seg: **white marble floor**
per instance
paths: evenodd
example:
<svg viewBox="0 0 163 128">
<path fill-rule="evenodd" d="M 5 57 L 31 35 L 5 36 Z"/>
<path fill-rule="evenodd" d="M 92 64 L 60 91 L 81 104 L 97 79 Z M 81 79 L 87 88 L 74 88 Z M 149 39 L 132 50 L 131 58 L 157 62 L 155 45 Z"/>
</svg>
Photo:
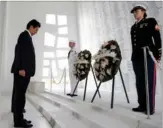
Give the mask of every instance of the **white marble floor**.
<svg viewBox="0 0 163 128">
<path fill-rule="evenodd" d="M 162 128 L 162 108 L 161 106 L 162 100 L 160 96 L 157 96 L 156 101 L 156 114 L 152 116 L 151 115 L 151 120 L 146 120 L 146 115 L 139 113 L 133 113 L 130 108 L 137 106 L 136 97 L 137 97 L 135 94 L 129 93 L 130 102 L 132 103 L 128 104 L 126 102 L 125 96 L 123 92 L 120 93 L 115 93 L 115 101 L 114 108 L 112 112 L 112 113 L 115 112 L 120 115 L 124 115 L 127 117 L 126 119 L 132 118 L 133 120 L 135 117 L 136 121 L 138 119 L 144 122 L 150 123 L 151 125 L 154 124 L 158 128 Z M 70 100 L 65 100 L 61 98 L 57 97 L 50 97 L 50 99 L 52 99 L 57 102 L 57 100 L 63 104 L 67 104 L 68 109 L 64 107 L 61 104 L 59 106 L 66 111 L 70 111 L 72 107 L 79 112 L 82 113 L 86 111 L 89 116 L 89 119 L 94 119 L 94 116 L 95 112 L 93 113 L 92 109 L 86 108 L 85 106 L 88 101 L 89 104 L 93 95 L 93 92 L 91 92 L 87 91 L 86 100 L 85 102 L 82 102 L 83 90 L 79 90 L 79 96 L 74 98 L 72 99 L 74 99 L 81 102 L 80 105 L 76 102 L 77 103 L 68 101 Z M 0 128 L 13 128 L 13 122 L 12 115 L 10 111 L 11 96 L 0 96 Z M 31 105 L 27 100 L 26 107 L 27 112 L 25 115 L 26 118 L 33 121 L 34 127 L 35 128 L 50 128 L 49 124 L 41 114 L 35 109 L 33 105 Z M 110 93 L 101 91 L 102 98 L 100 100 L 97 95 L 97 97 L 94 102 L 93 104 L 95 104 L 106 110 L 105 112 L 109 114 L 111 114 L 110 107 L 110 101 L 111 97 Z M 64 118 L 61 116 L 66 114 L 63 110 L 61 115 L 61 111 L 59 114 L 60 120 L 63 124 L 73 124 L 75 120 L 69 121 L 67 120 L 70 119 L 70 115 Z M 63 96 L 63 92 L 58 90 L 54 92 L 66 98 L 71 98 L 64 95 Z M 52 102 L 50 103 L 53 109 L 55 109 L 56 105 L 55 107 Z M 42 107 L 46 108 L 47 107 L 49 108 L 49 104 L 48 106 L 44 107 L 44 101 L 43 103 L 39 105 L 43 105 Z M 102 113 L 101 112 L 101 117 L 106 117 L 104 116 L 107 116 Z M 106 118 L 101 118 L 102 120 L 103 121 L 107 119 L 108 119 L 108 117 Z M 145 125 L 144 126 L 140 126 L 140 128 L 147 128 Z M 65 126 L 67 127 L 62 127 L 65 128 L 71 128 L 66 125 Z M 96 117 L 100 117 L 99 113 L 97 114 L 98 116 Z M 38 101 L 33 98 L 31 98 L 35 101 Z M 55 116 L 58 113 L 54 112 Z M 78 106 L 80 107 L 78 109 L 77 105 Z M 70 126 L 73 128 L 76 128 L 74 127 Z M 41 100 L 42 99 L 38 100 L 41 101 Z M 56 118 L 57 117 L 53 118 L 56 119 Z M 82 122 L 77 123 L 78 124 Z"/>
<path fill-rule="evenodd" d="M 130 104 L 127 104 L 126 98 L 124 93 L 123 91 L 121 92 L 115 93 L 114 100 L 114 107 L 113 111 L 119 114 L 126 115 L 124 116 L 131 117 L 137 119 L 141 119 L 149 123 L 154 124 L 160 128 L 162 128 L 163 116 L 162 98 L 161 95 L 157 95 L 156 98 L 156 113 L 153 115 L 152 115 L 150 120 L 146 120 L 147 116 L 147 115 L 140 113 L 133 113 L 131 109 L 138 106 L 137 101 L 137 94 L 135 93 L 128 93 L 129 98 L 130 100 Z M 95 104 L 106 110 L 110 111 L 111 94 L 109 92 L 105 91 L 106 92 L 102 91 L 101 90 L 101 94 L 102 98 L 100 99 L 97 94 L 96 98 L 93 104 Z M 88 90 L 86 96 L 86 102 L 90 103 L 91 99 L 92 99 L 93 95 L 94 92 Z M 84 90 L 79 90 L 78 92 L 79 96 L 78 97 L 74 97 L 73 99 L 81 101 L 83 100 L 83 96 Z M 65 96 L 62 91 L 63 90 L 57 90 L 52 93 L 55 93 L 59 95 Z"/>
<path fill-rule="evenodd" d="M 0 96 L 0 128 L 13 128 L 13 120 L 12 113 L 10 111 L 10 106 L 11 96 Z M 26 106 L 26 111 L 27 111 L 25 115 L 25 118 L 32 121 L 34 126 L 32 127 L 37 128 L 50 128 L 50 125 L 48 123 L 36 109 L 27 101 Z"/>
</svg>

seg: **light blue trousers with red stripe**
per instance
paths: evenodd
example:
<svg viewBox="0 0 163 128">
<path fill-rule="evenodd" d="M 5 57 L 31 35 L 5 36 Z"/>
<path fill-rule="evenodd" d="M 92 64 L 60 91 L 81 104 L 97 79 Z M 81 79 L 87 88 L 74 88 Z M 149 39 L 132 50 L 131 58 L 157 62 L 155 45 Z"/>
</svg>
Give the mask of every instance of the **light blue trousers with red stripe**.
<svg viewBox="0 0 163 128">
<path fill-rule="evenodd" d="M 145 81 L 145 77 L 144 62 L 144 58 L 141 57 L 141 58 L 134 60 L 133 61 L 133 68 L 135 73 L 136 79 L 136 86 L 138 97 L 138 102 L 140 107 L 146 110 L 146 94 Z M 149 95 L 150 107 L 150 111 L 153 112 L 155 111 L 155 99 L 156 83 L 156 66 L 151 57 L 149 55 L 147 58 L 148 71 L 148 75 L 149 91 Z"/>
</svg>

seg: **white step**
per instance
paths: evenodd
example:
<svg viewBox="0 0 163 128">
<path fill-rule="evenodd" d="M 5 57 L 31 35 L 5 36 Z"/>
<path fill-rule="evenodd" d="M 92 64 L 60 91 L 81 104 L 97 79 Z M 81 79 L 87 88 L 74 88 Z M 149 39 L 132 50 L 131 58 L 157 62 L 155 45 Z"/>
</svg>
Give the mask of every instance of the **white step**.
<svg viewBox="0 0 163 128">
<path fill-rule="evenodd" d="M 86 104 L 91 110 L 89 111 L 96 111 L 112 117 L 119 118 L 124 121 L 129 125 L 130 124 L 132 124 L 131 127 L 136 120 L 137 124 L 138 126 L 139 124 L 139 128 L 161 128 L 162 126 L 162 122 L 161 117 L 162 119 L 162 114 L 161 110 L 158 110 L 155 115 L 151 116 L 151 119 L 147 119 L 147 115 L 140 113 L 135 113 L 131 111 L 131 110 L 133 103 L 129 104 L 125 104 L 127 105 L 123 106 L 124 103 L 123 102 L 121 103 L 120 101 L 120 105 L 118 104 L 116 104 L 114 105 L 114 109 L 110 109 L 110 103 L 105 101 L 106 99 L 107 98 L 99 99 L 96 102 L 92 103 L 94 104 L 90 103 L 92 97 L 87 96 L 87 100 L 83 103 Z M 82 97 L 79 97 L 81 96 L 71 98 L 67 96 L 59 94 L 51 93 L 45 92 L 47 93 L 41 93 L 44 94 L 53 95 L 53 96 L 66 101 L 69 102 L 77 104 L 83 104 Z M 126 102 L 126 99 L 124 99 L 124 102 Z M 116 103 L 117 103 L 117 99 L 118 100 L 117 98 Z M 131 99 L 131 96 L 130 97 Z M 108 98 L 107 99 L 108 101 Z M 64 102 L 65 104 L 65 101 Z M 135 104 L 134 105 L 135 107 Z"/>
<path fill-rule="evenodd" d="M 11 112 L 11 96 L 2 96 L 0 99 L 0 128 L 13 128 L 13 114 Z M 41 114 L 27 101 L 26 100 L 25 110 L 26 108 L 26 113 L 24 115 L 26 119 L 31 120 L 34 128 L 51 128 L 51 127 L 48 122 L 47 122 L 45 118 L 43 118 Z"/>
<path fill-rule="evenodd" d="M 58 106 L 55 106 L 51 103 L 46 101 L 46 100 L 39 97 L 33 94 L 28 94 L 28 98 L 33 105 L 36 106 L 36 107 L 44 116 L 48 121 L 51 124 L 52 128 L 89 128 L 87 127 L 81 122 L 75 118 L 74 117 L 70 112 L 64 110 L 64 109 L 57 105 Z"/>
<path fill-rule="evenodd" d="M 127 118 L 124 116 L 120 116 L 113 112 L 114 111 L 109 111 L 109 112 L 105 114 L 99 109 L 94 106 L 94 109 L 92 109 L 92 105 L 91 105 L 87 103 L 81 102 L 81 103 L 71 99 L 67 100 L 63 98 L 59 98 L 47 93 L 43 93 L 41 94 L 37 94 L 41 97 L 55 104 L 59 105 L 64 109 L 71 112 L 81 121 L 88 125 L 91 128 L 108 128 L 108 126 L 112 128 L 120 128 L 118 127 L 125 128 L 136 128 L 140 123 L 140 126 L 143 125 L 143 127 L 138 127 L 141 128 L 145 128 L 143 124 L 141 124 L 138 120 L 134 120 L 129 118 Z M 155 127 L 148 125 L 146 126 L 149 128 L 155 128 Z"/>
</svg>

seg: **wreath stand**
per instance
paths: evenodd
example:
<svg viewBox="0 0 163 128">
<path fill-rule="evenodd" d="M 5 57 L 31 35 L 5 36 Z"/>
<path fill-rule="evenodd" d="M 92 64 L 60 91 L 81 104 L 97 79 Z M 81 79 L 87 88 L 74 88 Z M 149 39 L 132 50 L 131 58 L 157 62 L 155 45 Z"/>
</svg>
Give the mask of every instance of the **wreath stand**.
<svg viewBox="0 0 163 128">
<path fill-rule="evenodd" d="M 119 67 L 119 71 L 122 83 L 126 97 L 128 103 L 130 103 L 127 92 L 123 78 L 122 73 L 120 68 Z M 115 77 L 114 75 L 112 82 L 112 90 L 111 103 L 111 110 L 113 108 L 114 98 L 114 93 L 115 81 Z M 99 92 L 100 87 L 102 83 L 101 81 L 99 84 L 100 85 L 98 85 L 93 97 L 91 101 L 91 104 L 93 102 L 96 96 L 97 92 Z"/>
<path fill-rule="evenodd" d="M 89 72 L 86 78 L 85 85 L 85 86 L 83 98 L 83 101 L 85 101 L 86 96 L 87 84 Z M 96 86 L 97 89 L 98 87 L 95 75 L 92 65 L 91 63 L 91 67 L 90 67 L 93 75 Z M 71 97 L 73 97 L 74 94 L 77 88 L 80 81 L 79 79 L 74 89 L 73 93 Z M 98 92 L 99 98 L 101 98 L 101 94 L 100 94 L 99 90 L 100 89 L 96 90 L 96 95 Z"/>
</svg>

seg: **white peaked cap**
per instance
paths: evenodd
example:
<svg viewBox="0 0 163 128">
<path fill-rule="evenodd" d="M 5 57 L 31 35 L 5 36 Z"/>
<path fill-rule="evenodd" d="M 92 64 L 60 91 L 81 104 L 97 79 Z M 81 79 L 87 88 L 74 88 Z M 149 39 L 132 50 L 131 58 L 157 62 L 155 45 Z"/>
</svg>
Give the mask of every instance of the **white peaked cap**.
<svg viewBox="0 0 163 128">
<path fill-rule="evenodd" d="M 74 40 L 69 40 L 69 42 L 73 42 L 76 43 Z"/>
<path fill-rule="evenodd" d="M 135 3 L 134 2 L 133 7 L 131 11 L 132 14 L 136 9 L 142 9 L 147 10 L 148 8 L 147 4 L 143 3 Z"/>
</svg>

